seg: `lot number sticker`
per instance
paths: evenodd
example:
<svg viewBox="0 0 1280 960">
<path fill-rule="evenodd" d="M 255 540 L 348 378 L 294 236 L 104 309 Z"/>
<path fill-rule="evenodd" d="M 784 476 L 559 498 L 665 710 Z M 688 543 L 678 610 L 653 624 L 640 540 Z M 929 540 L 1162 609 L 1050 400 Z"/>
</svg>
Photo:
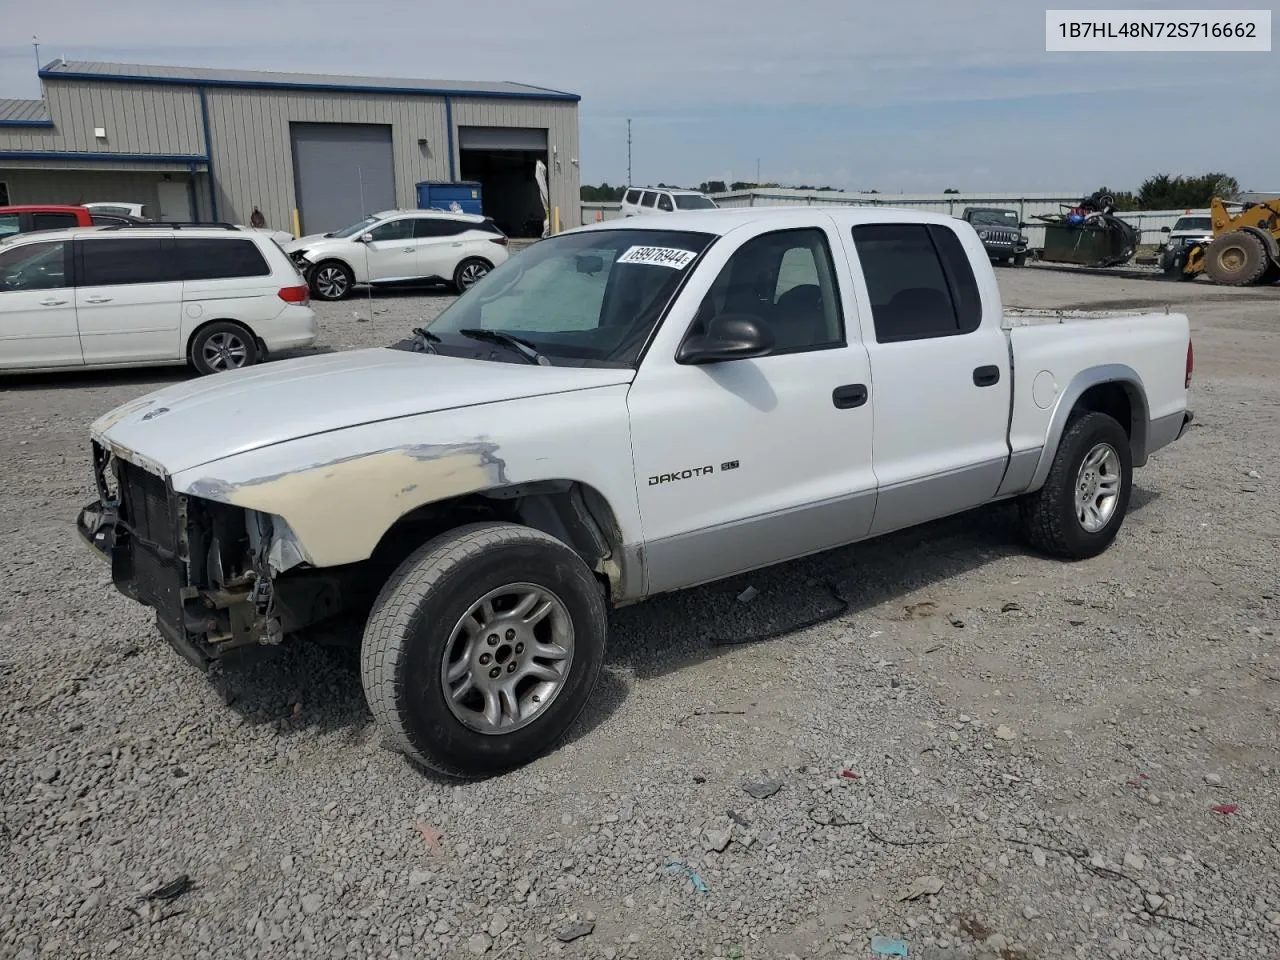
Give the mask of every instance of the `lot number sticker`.
<svg viewBox="0 0 1280 960">
<path fill-rule="evenodd" d="M 657 265 L 680 269 L 687 265 L 696 256 L 694 252 L 682 249 L 650 246 L 632 246 L 615 262 L 622 263 L 631 263 Z"/>
</svg>

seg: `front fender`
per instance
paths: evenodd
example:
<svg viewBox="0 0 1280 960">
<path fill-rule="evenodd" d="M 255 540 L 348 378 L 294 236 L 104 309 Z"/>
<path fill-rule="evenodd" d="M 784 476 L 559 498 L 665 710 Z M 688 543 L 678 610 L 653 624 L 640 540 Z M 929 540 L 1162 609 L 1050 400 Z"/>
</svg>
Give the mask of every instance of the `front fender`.
<svg viewBox="0 0 1280 960">
<path fill-rule="evenodd" d="M 173 478 L 178 492 L 283 518 L 292 530 L 304 560 L 321 568 L 368 559 L 382 536 L 400 517 L 420 506 L 507 484 L 505 470 L 494 443 L 479 439 L 468 442 L 437 444 L 411 444 L 344 455 L 325 461 L 313 462 L 278 473 L 256 474 L 261 468 L 253 454 L 232 457 Z"/>
<path fill-rule="evenodd" d="M 643 543 L 632 464 L 624 385 L 459 408 L 311 435 L 237 454 L 174 474 L 171 481 L 177 492 L 284 518 L 304 558 L 315 567 L 329 567 L 366 560 L 395 521 L 420 507 L 470 494 L 553 479 L 574 480 L 598 491 L 615 515 L 624 547 Z"/>
</svg>

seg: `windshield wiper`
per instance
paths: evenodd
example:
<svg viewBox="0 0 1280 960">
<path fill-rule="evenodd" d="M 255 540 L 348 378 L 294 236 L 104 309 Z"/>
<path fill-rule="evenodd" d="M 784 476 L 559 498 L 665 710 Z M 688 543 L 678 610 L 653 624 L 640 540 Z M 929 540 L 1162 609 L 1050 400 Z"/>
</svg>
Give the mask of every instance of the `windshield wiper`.
<svg viewBox="0 0 1280 960">
<path fill-rule="evenodd" d="M 507 346 L 519 353 L 532 363 L 539 365 L 552 365 L 550 360 L 543 355 L 528 341 L 510 334 L 495 330 L 475 328 L 458 329 L 457 334 L 474 339 L 485 340 Z"/>
<path fill-rule="evenodd" d="M 423 327 L 414 327 L 411 332 L 414 334 L 417 341 L 416 345 L 421 352 L 432 354 L 438 353 L 433 345 L 442 342 L 440 337 Z"/>
</svg>

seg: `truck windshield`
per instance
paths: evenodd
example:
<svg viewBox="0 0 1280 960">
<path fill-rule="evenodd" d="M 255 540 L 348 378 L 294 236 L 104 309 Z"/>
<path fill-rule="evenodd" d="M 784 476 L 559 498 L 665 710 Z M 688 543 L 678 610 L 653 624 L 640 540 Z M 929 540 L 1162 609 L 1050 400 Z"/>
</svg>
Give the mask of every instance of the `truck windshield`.
<svg viewBox="0 0 1280 960">
<path fill-rule="evenodd" d="M 1177 232 L 1186 231 L 1200 231 L 1209 232 L 1212 228 L 1211 217 L 1183 217 L 1176 220 L 1173 230 Z"/>
<path fill-rule="evenodd" d="M 461 331 L 491 330 L 519 337 L 554 363 L 599 366 L 633 366 L 671 298 L 701 253 L 715 240 L 712 234 L 684 231 L 609 229 L 566 234 L 539 241 L 493 270 L 444 311 L 429 326 L 428 330 L 445 344 L 468 336 Z"/>
<path fill-rule="evenodd" d="M 1004 226 L 1008 227 L 1016 226 L 1018 222 L 1017 212 L 1012 210 L 982 210 L 970 212 L 970 223 L 977 224 Z"/>
</svg>

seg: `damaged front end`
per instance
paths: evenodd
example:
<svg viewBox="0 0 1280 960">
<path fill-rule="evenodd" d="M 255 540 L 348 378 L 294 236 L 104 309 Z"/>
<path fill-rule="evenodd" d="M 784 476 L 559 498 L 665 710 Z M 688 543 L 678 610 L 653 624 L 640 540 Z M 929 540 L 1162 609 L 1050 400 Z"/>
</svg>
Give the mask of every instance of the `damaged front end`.
<svg viewBox="0 0 1280 960">
<path fill-rule="evenodd" d="M 282 518 L 175 492 L 167 478 L 120 457 L 95 440 L 92 452 L 98 500 L 83 507 L 76 523 L 81 536 L 110 561 L 112 581 L 122 594 L 155 610 L 158 627 L 171 645 L 203 670 L 228 651 L 248 644 L 277 644 L 288 634 L 334 615 L 342 610 L 342 579 L 333 572 L 312 570 L 294 533 Z"/>
</svg>

